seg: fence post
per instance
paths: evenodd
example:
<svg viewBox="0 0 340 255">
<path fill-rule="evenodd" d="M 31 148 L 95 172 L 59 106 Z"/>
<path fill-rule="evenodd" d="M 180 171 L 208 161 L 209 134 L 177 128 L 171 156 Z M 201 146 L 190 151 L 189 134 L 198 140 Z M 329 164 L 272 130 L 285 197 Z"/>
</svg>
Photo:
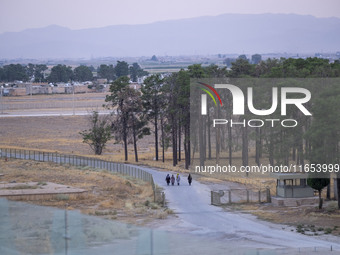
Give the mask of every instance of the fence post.
<svg viewBox="0 0 340 255">
<path fill-rule="evenodd" d="M 247 203 L 249 203 L 249 190 L 246 190 L 247 196 Z"/>
<path fill-rule="evenodd" d="M 259 190 L 258 193 L 258 200 L 260 204 L 261 202 L 261 190 Z"/>
<path fill-rule="evenodd" d="M 165 207 L 165 194 L 166 193 L 162 192 L 162 207 Z"/>
<path fill-rule="evenodd" d="M 228 196 L 229 204 L 233 203 L 232 202 L 231 195 L 231 190 L 228 190 Z"/>
</svg>

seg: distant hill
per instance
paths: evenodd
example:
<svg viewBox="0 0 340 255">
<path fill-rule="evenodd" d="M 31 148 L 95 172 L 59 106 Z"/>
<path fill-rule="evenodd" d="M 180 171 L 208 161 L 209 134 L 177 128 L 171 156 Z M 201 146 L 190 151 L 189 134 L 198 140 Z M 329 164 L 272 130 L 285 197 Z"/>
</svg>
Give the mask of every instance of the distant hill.
<svg viewBox="0 0 340 255">
<path fill-rule="evenodd" d="M 278 52 L 301 53 L 328 52 L 340 51 L 340 18 L 316 18 L 312 16 L 287 14 L 259 14 L 255 15 L 235 14 L 225 14 L 218 16 L 210 16 L 178 20 L 173 20 L 141 25 L 118 25 L 99 28 L 76 30 L 72 30 L 54 25 L 43 28 L 25 30 L 21 32 L 11 32 L 0 34 L 0 58 L 83 58 L 112 56 L 116 57 L 125 56 L 179 55 L 230 53 L 267 53 Z"/>
</svg>

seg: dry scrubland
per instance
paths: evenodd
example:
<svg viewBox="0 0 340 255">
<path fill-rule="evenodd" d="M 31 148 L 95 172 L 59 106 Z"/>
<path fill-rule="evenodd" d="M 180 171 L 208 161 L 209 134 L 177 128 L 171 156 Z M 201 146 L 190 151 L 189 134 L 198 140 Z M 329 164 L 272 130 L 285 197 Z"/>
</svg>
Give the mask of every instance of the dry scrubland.
<svg viewBox="0 0 340 255">
<path fill-rule="evenodd" d="M 20 117 L 0 118 L 0 147 L 43 150 L 44 151 L 55 152 L 93 157 L 120 162 L 124 162 L 124 150 L 123 145 L 112 140 L 108 142 L 106 148 L 101 156 L 95 156 L 89 145 L 83 143 L 82 138 L 79 132 L 88 128 L 87 116 L 40 116 L 38 117 Z M 154 139 L 151 134 L 138 141 L 138 148 L 139 164 L 143 164 L 177 171 L 184 171 L 184 161 L 181 161 L 178 167 L 172 167 L 171 153 L 170 148 L 166 153 L 166 159 L 165 163 L 161 163 L 161 152 L 160 155 L 160 162 L 154 162 Z M 135 163 L 132 143 L 129 147 L 129 163 Z"/>
<path fill-rule="evenodd" d="M 67 165 L 61 165 L 53 163 L 11 159 L 7 161 L 1 158 L 0 163 L 1 173 L 5 175 L 1 177 L 1 181 L 22 183 L 31 182 L 52 182 L 84 189 L 88 191 L 87 195 L 83 195 L 79 198 L 73 198 L 67 195 L 58 195 L 54 199 L 34 201 L 32 203 L 49 206 L 54 206 L 60 208 L 77 209 L 86 214 L 101 216 L 111 219 L 118 219 L 123 221 L 136 223 L 137 215 L 140 224 L 147 223 L 149 220 L 157 218 L 165 218 L 169 212 L 152 202 L 153 193 L 152 188 L 148 183 L 130 177 L 110 173 L 103 171 L 98 171 L 85 167 L 75 167 Z"/>
</svg>

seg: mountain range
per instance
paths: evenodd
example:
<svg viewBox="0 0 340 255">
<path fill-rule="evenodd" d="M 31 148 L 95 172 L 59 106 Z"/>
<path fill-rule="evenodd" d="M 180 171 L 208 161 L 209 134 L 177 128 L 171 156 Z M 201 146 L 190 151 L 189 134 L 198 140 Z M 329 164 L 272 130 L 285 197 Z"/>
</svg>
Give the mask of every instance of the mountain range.
<svg viewBox="0 0 340 255">
<path fill-rule="evenodd" d="M 273 53 L 277 52 L 300 53 L 331 52 L 340 51 L 340 18 L 318 18 L 307 15 L 283 14 L 224 14 L 224 15 L 165 21 L 148 24 L 136 25 L 117 25 L 97 28 L 73 30 L 55 25 L 42 28 L 30 29 L 19 32 L 7 32 L 0 35 L 0 59 L 27 58 L 75 58 L 141 56 L 164 55 L 197 55 L 225 53 Z"/>
</svg>

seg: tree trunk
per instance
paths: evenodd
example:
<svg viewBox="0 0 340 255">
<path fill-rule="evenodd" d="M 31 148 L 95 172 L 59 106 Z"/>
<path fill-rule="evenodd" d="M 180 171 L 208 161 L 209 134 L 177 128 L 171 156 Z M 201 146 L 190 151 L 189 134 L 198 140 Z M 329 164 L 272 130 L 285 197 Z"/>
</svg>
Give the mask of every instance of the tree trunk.
<svg viewBox="0 0 340 255">
<path fill-rule="evenodd" d="M 101 155 L 102 151 L 102 146 L 97 145 L 95 148 L 95 154 L 97 155 Z"/>
<path fill-rule="evenodd" d="M 244 166 L 248 166 L 249 162 L 248 161 L 248 134 L 247 125 L 244 125 L 246 126 L 242 128 L 242 165 Z M 248 176 L 248 172 L 246 172 L 246 176 Z"/>
<path fill-rule="evenodd" d="M 259 158 L 262 158 L 262 153 L 263 149 L 262 142 L 262 130 L 263 129 L 259 128 L 259 146 L 260 144 L 259 151 Z"/>
<path fill-rule="evenodd" d="M 269 162 L 271 166 L 274 166 L 274 149 L 273 134 L 272 129 L 270 129 L 270 133 L 269 146 Z"/>
<path fill-rule="evenodd" d="M 187 122 L 187 124 L 184 127 L 184 141 L 185 159 L 185 169 L 189 169 L 190 163 L 190 127 Z"/>
<path fill-rule="evenodd" d="M 200 167 L 203 167 L 204 165 L 204 148 L 205 150 L 203 143 L 203 138 L 204 140 L 203 133 L 203 127 L 204 119 L 203 121 L 204 116 L 200 116 L 199 119 L 198 132 L 199 130 L 199 153 L 200 163 Z"/>
<path fill-rule="evenodd" d="M 172 116 L 172 141 L 173 157 L 173 166 L 176 166 L 177 164 L 177 124 L 175 120 L 175 116 L 173 114 Z"/>
<path fill-rule="evenodd" d="M 215 128 L 216 134 L 216 164 L 219 165 L 220 159 L 220 139 L 221 141 L 220 136 L 220 128 L 219 126 Z"/>
<path fill-rule="evenodd" d="M 231 167 L 232 163 L 232 129 L 230 125 L 228 125 L 228 136 L 229 152 L 229 164 Z"/>
<path fill-rule="evenodd" d="M 203 153 L 204 161 L 205 161 L 207 157 L 206 158 L 207 152 L 207 145 L 206 147 L 207 141 L 207 132 L 206 117 L 203 117 L 202 127 L 203 129 L 203 149 L 204 147 Z"/>
<path fill-rule="evenodd" d="M 323 201 L 321 195 L 321 190 L 318 191 L 319 195 L 319 209 L 322 209 Z"/>
<path fill-rule="evenodd" d="M 133 140 L 134 148 L 135 158 L 135 162 L 138 162 L 138 157 L 137 146 L 136 133 L 135 124 L 133 121 Z"/>
<path fill-rule="evenodd" d="M 295 144 L 292 150 L 292 161 L 295 161 L 296 159 L 296 147 Z"/>
<path fill-rule="evenodd" d="M 331 184 L 327 185 L 327 191 L 326 198 L 329 199 L 330 199 L 330 193 L 331 193 L 330 189 L 330 185 Z"/>
<path fill-rule="evenodd" d="M 298 164 L 302 165 L 303 172 L 304 170 L 304 152 L 303 145 L 303 141 L 301 138 L 298 150 L 298 157 L 299 161 Z"/>
<path fill-rule="evenodd" d="M 178 124 L 178 161 L 181 161 L 181 122 L 179 119 Z"/>
<path fill-rule="evenodd" d="M 226 143 L 225 145 L 226 137 L 225 130 L 226 129 L 222 128 L 221 133 L 221 151 L 226 151 Z"/>
<path fill-rule="evenodd" d="M 210 120 L 210 114 L 208 109 L 207 113 L 208 123 L 208 159 L 211 160 L 211 135 Z"/>
<path fill-rule="evenodd" d="M 155 113 L 154 123 L 155 131 L 155 156 L 157 162 L 158 160 L 158 155 L 159 157 L 158 152 L 158 115 L 159 114 Z"/>
<path fill-rule="evenodd" d="M 128 161 L 128 154 L 127 139 L 127 122 L 126 117 L 127 116 L 123 117 L 123 135 L 124 149 L 125 157 L 125 161 Z"/>
<path fill-rule="evenodd" d="M 340 210 L 340 172 L 339 174 L 338 172 L 336 181 L 337 189 L 337 195 L 338 203 L 338 207 Z"/>
<path fill-rule="evenodd" d="M 162 161 L 164 164 L 165 160 L 165 146 L 164 141 L 165 143 L 164 139 L 165 141 L 164 136 L 164 129 L 163 124 L 164 126 L 163 119 L 162 117 L 161 120 L 161 128 L 162 144 Z"/>
<path fill-rule="evenodd" d="M 255 151 L 256 149 L 255 154 L 255 161 L 258 166 L 260 165 L 260 129 L 258 126 L 256 129 L 256 142 Z"/>
</svg>

